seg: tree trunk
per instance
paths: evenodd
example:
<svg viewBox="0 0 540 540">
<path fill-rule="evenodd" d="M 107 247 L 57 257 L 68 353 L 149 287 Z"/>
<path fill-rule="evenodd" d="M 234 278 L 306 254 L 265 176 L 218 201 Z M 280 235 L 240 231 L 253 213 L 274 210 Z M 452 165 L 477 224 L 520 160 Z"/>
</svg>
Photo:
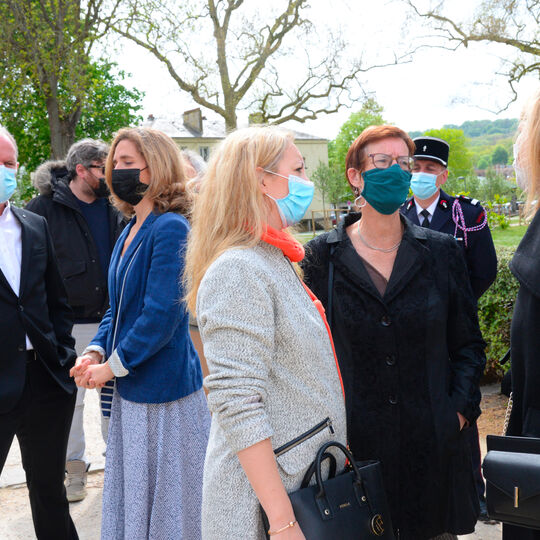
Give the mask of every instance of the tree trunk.
<svg viewBox="0 0 540 540">
<path fill-rule="evenodd" d="M 46 101 L 50 134 L 51 148 L 51 158 L 60 160 L 65 159 L 68 150 L 75 140 L 75 128 L 80 114 L 76 115 L 74 119 L 60 119 L 58 102 L 54 97 L 50 97 Z"/>
</svg>

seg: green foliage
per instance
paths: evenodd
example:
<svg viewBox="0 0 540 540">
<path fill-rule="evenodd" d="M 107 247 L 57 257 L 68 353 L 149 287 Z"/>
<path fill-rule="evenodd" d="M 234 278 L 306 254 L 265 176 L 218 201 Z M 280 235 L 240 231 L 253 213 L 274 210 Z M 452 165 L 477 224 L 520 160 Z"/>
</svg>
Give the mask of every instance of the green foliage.
<svg viewBox="0 0 540 540">
<path fill-rule="evenodd" d="M 516 248 L 497 247 L 498 266 L 497 279 L 479 300 L 478 304 L 480 328 L 487 345 L 486 351 L 487 361 L 485 376 L 490 379 L 499 379 L 508 368 L 499 364 L 498 360 L 502 358 L 510 346 L 510 325 L 516 296 L 520 285 L 508 268 L 508 264 Z"/>
<path fill-rule="evenodd" d="M 441 138 L 449 144 L 450 150 L 448 167 L 450 180 L 458 178 L 462 176 L 464 177 L 471 174 L 473 169 L 472 157 L 468 147 L 468 143 L 463 131 L 464 130 L 451 128 L 444 128 L 440 129 L 431 129 L 425 132 L 423 135 Z"/>
<path fill-rule="evenodd" d="M 329 165 L 319 162 L 319 164 L 310 177 L 316 187 L 323 195 L 323 207 L 327 201 L 334 206 L 350 197 L 350 191 L 348 183 L 345 177 L 341 172 L 338 167 Z"/>
<path fill-rule="evenodd" d="M 91 47 L 107 30 L 109 23 L 120 3 L 101 0 L 42 0 L 3 0 L 0 4 L 0 34 L 3 43 L 0 49 L 0 109 L 3 115 L 13 122 L 24 126 L 19 129 L 23 146 L 26 133 L 32 133 L 28 137 L 29 141 L 39 142 L 36 152 L 40 161 L 45 155 L 40 154 L 48 131 L 52 155 L 61 159 L 75 138 L 75 130 L 92 88 L 95 69 L 91 59 Z M 42 118 L 47 119 L 48 129 L 43 125 Z M 36 109 L 41 112 L 36 118 Z"/>
<path fill-rule="evenodd" d="M 494 121 L 486 120 L 465 121 L 461 126 L 453 125 L 446 125 L 443 127 L 463 130 L 464 135 L 468 138 L 475 138 L 487 135 L 496 135 L 506 137 L 512 137 L 517 129 L 519 123 L 519 119 L 498 119 Z"/>
<path fill-rule="evenodd" d="M 490 164 L 490 162 L 488 158 L 484 156 L 485 157 L 481 157 L 477 163 L 477 168 L 481 170 L 484 170 L 488 168 Z"/>
<path fill-rule="evenodd" d="M 486 170 L 486 177 L 481 186 L 479 192 L 476 196 L 481 200 L 486 201 L 493 201 L 497 202 L 497 197 L 510 197 L 515 187 L 515 185 L 508 181 L 494 169 L 491 167 Z"/>
<path fill-rule="evenodd" d="M 367 98 L 360 111 L 355 112 L 350 115 L 348 119 L 341 127 L 335 140 L 329 143 L 329 161 L 330 167 L 339 171 L 343 177 L 345 174 L 345 159 L 349 148 L 352 143 L 364 129 L 371 125 L 381 125 L 385 122 L 382 115 L 384 109 L 372 98 Z"/>
<path fill-rule="evenodd" d="M 493 165 L 507 165 L 509 155 L 507 150 L 501 145 L 497 145 L 491 156 L 491 161 Z"/>
<path fill-rule="evenodd" d="M 142 118 L 136 113 L 141 109 L 140 101 L 144 95 L 136 89 L 130 90 L 121 84 L 127 77 L 123 71 L 116 71 L 116 64 L 106 61 L 101 61 L 91 64 L 90 69 L 92 76 L 88 81 L 87 98 L 81 108 L 81 115 L 75 131 L 76 139 L 87 137 L 109 140 L 115 131 L 122 127 L 138 123 Z M 0 97 L 0 121 L 15 137 L 19 150 L 19 163 L 31 171 L 51 156 L 50 130 L 47 115 L 47 110 L 43 95 L 27 86 L 24 99 L 17 95 Z M 69 92 L 67 88 L 62 92 Z"/>
</svg>

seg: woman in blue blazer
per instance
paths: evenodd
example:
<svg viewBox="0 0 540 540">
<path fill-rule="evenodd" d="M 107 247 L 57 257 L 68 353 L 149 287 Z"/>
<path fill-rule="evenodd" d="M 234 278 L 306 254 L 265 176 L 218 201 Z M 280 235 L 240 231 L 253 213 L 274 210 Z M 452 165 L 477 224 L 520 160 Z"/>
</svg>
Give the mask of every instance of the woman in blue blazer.
<svg viewBox="0 0 540 540">
<path fill-rule="evenodd" d="M 199 359 L 189 336 L 188 321 L 180 278 L 183 272 L 183 253 L 189 226 L 183 214 L 188 210 L 185 180 L 178 148 L 170 138 L 161 132 L 144 128 L 122 129 L 113 141 L 106 167 L 106 178 L 116 206 L 127 215 L 134 216 L 116 243 L 110 263 L 109 276 L 110 308 L 101 322 L 98 333 L 72 369 L 77 384 L 90 388 L 101 387 L 115 378 L 112 409 L 105 399 L 103 406 L 111 409 L 103 500 L 102 539 L 200 538 L 200 515 L 203 466 L 210 421 L 204 393 Z"/>
</svg>

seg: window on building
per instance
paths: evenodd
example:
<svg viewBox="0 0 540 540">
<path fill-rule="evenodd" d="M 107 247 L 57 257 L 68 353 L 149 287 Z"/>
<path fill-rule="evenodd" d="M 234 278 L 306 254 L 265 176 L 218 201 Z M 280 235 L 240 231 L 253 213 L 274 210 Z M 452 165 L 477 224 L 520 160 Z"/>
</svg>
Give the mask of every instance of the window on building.
<svg viewBox="0 0 540 540">
<path fill-rule="evenodd" d="M 209 159 L 209 153 L 210 155 L 209 147 L 205 146 L 200 146 L 199 148 L 199 152 L 202 158 L 206 161 L 210 160 Z"/>
</svg>

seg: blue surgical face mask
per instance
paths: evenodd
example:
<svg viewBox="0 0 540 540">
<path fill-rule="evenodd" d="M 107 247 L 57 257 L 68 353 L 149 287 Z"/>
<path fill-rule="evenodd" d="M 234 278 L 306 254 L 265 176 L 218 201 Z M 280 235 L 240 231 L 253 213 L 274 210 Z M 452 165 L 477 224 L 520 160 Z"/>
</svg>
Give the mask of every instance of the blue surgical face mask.
<svg viewBox="0 0 540 540">
<path fill-rule="evenodd" d="M 410 185 L 411 173 L 402 169 L 399 165 L 396 164 L 386 169 L 373 169 L 363 172 L 362 176 L 364 180 L 364 188 L 361 194 L 370 205 L 378 212 L 385 215 L 392 215 L 405 201 L 408 194 Z"/>
<path fill-rule="evenodd" d="M 437 192 L 438 188 L 436 184 L 438 176 L 444 172 L 443 170 L 439 175 L 421 172 L 413 172 L 411 180 L 411 189 L 415 196 L 422 200 L 429 198 Z"/>
<path fill-rule="evenodd" d="M 16 178 L 16 169 L 8 168 L 3 165 L 0 165 L 0 204 L 8 201 L 13 194 L 15 190 L 17 185 Z"/>
<path fill-rule="evenodd" d="M 265 172 L 276 175 L 288 180 L 288 188 L 289 192 L 287 196 L 281 199 L 277 199 L 267 194 L 269 198 L 275 201 L 280 215 L 283 227 L 291 226 L 299 222 L 304 216 L 313 199 L 314 193 L 314 184 L 310 181 L 291 174 L 287 177 L 280 174 L 265 169 Z"/>
</svg>

